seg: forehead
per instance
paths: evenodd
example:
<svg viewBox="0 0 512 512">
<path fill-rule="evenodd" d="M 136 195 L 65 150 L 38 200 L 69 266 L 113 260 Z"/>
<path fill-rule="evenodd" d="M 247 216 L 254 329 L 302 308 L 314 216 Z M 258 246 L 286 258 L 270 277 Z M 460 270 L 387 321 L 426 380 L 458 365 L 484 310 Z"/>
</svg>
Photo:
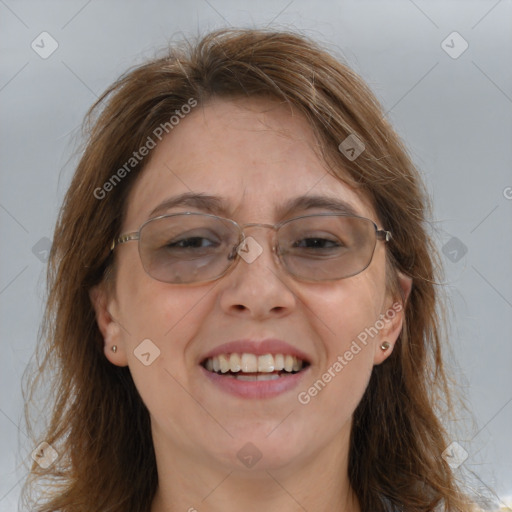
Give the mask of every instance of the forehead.
<svg viewBox="0 0 512 512">
<path fill-rule="evenodd" d="M 322 198 L 343 203 L 350 209 L 346 213 L 353 213 L 376 220 L 373 208 L 365 196 L 331 174 L 321 157 L 314 134 L 305 117 L 285 106 L 274 101 L 259 98 L 230 100 L 215 99 L 203 106 L 199 106 L 179 122 L 152 151 L 151 158 L 129 194 L 124 225 L 124 229 L 135 229 L 152 216 L 166 212 L 162 204 L 167 202 L 167 209 L 175 211 L 202 210 L 222 215 L 241 222 L 279 222 L 282 216 L 318 207 L 322 211 Z M 178 205 L 171 205 L 177 196 L 190 197 L 199 195 L 217 198 L 207 201 L 187 200 Z M 306 200 L 314 197 L 318 202 Z"/>
</svg>

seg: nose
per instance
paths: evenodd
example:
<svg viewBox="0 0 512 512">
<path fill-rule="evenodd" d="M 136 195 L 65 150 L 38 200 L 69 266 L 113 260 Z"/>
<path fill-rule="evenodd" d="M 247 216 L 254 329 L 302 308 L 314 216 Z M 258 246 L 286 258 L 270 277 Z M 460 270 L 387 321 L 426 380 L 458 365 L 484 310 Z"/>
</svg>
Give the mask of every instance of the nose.
<svg viewBox="0 0 512 512">
<path fill-rule="evenodd" d="M 268 229 L 258 229 L 258 235 L 254 229 L 246 233 L 247 227 L 244 227 L 245 241 L 238 249 L 238 260 L 234 269 L 222 278 L 221 306 L 227 313 L 259 318 L 282 316 L 290 313 L 296 305 L 297 298 L 293 290 L 293 281 L 281 266 L 275 250 L 275 231 Z M 250 227 L 268 228 L 269 225 L 250 225 Z"/>
</svg>

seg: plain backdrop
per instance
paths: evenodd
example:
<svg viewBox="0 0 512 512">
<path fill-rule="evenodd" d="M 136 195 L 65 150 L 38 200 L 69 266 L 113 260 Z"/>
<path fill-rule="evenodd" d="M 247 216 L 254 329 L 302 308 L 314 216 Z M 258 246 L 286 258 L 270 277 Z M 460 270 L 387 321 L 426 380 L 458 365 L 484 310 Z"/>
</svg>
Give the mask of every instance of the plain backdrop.
<svg viewBox="0 0 512 512">
<path fill-rule="evenodd" d="M 475 420 L 463 416 L 454 439 L 469 455 L 456 472 L 488 508 L 511 504 L 512 488 L 512 170 L 512 4 L 511 0 L 436 1 L 418 0 L 348 1 L 260 0 L 256 2 L 228 0 L 120 1 L 42 1 L 0 0 L 0 162 L 1 166 L 0 189 L 1 260 L 0 265 L 0 511 L 15 512 L 25 463 L 31 452 L 22 421 L 21 375 L 35 347 L 43 306 L 45 261 L 60 204 L 74 169 L 80 124 L 87 109 L 101 92 L 125 70 L 148 57 L 171 40 L 229 26 L 297 29 L 321 42 L 364 77 L 381 102 L 387 116 L 402 137 L 425 180 L 434 203 L 432 227 L 446 266 L 445 290 L 453 304 L 450 341 L 454 355 L 449 364 L 469 402 Z"/>
</svg>

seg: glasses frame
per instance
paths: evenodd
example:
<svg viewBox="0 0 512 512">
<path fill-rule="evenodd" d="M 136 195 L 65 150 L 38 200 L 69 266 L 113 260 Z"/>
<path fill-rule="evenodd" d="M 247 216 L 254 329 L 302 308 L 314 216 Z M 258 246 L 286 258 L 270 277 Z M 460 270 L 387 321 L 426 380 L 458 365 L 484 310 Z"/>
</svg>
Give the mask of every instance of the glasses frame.
<svg viewBox="0 0 512 512">
<path fill-rule="evenodd" d="M 137 231 L 125 233 L 113 239 L 110 248 L 110 253 L 118 246 L 130 241 L 139 241 L 138 246 L 139 255 L 142 263 L 142 257 L 140 251 L 140 234 L 143 229 L 148 223 L 165 218 L 186 215 L 195 215 L 213 218 L 230 223 L 236 227 L 238 232 L 240 242 L 233 249 L 227 258 L 232 261 L 222 273 L 210 279 L 185 283 L 175 283 L 169 282 L 169 284 L 190 284 L 211 282 L 219 279 L 235 267 L 237 262 L 240 258 L 238 251 L 246 239 L 245 229 L 249 227 L 264 227 L 274 230 L 274 237 L 281 227 L 287 223 L 305 218 L 326 216 L 331 217 L 344 217 L 361 219 L 369 222 L 374 226 L 376 239 L 372 254 L 367 265 L 359 271 L 353 274 L 339 278 L 315 280 L 304 278 L 295 274 L 289 270 L 285 262 L 282 260 L 280 251 L 277 250 L 279 244 L 272 243 L 272 252 L 276 254 L 280 265 L 289 274 L 300 280 L 311 282 L 315 282 L 336 281 L 355 276 L 364 271 L 370 264 L 373 258 L 378 241 L 389 242 L 392 238 L 392 234 L 389 230 L 379 229 L 374 221 L 365 217 L 340 213 L 324 213 L 304 215 L 284 220 L 274 225 L 266 223 L 248 223 L 240 225 L 234 220 L 211 214 L 199 212 L 180 212 L 176 213 L 166 214 L 151 218 L 142 223 Z M 165 282 L 155 278 L 144 269 L 149 276 L 158 281 Z"/>
</svg>

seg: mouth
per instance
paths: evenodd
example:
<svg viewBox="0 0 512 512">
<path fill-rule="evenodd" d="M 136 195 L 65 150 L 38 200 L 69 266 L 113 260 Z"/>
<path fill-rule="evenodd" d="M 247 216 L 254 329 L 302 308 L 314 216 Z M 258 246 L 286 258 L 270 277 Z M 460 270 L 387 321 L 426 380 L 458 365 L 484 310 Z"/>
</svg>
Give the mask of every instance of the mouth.
<svg viewBox="0 0 512 512">
<path fill-rule="evenodd" d="M 285 379 L 302 372 L 311 364 L 309 362 L 293 355 L 284 353 L 258 355 L 250 353 L 228 353 L 205 358 L 200 364 L 203 368 L 209 372 L 228 379 L 235 379 L 241 381 L 268 381 L 272 380 Z"/>
</svg>

